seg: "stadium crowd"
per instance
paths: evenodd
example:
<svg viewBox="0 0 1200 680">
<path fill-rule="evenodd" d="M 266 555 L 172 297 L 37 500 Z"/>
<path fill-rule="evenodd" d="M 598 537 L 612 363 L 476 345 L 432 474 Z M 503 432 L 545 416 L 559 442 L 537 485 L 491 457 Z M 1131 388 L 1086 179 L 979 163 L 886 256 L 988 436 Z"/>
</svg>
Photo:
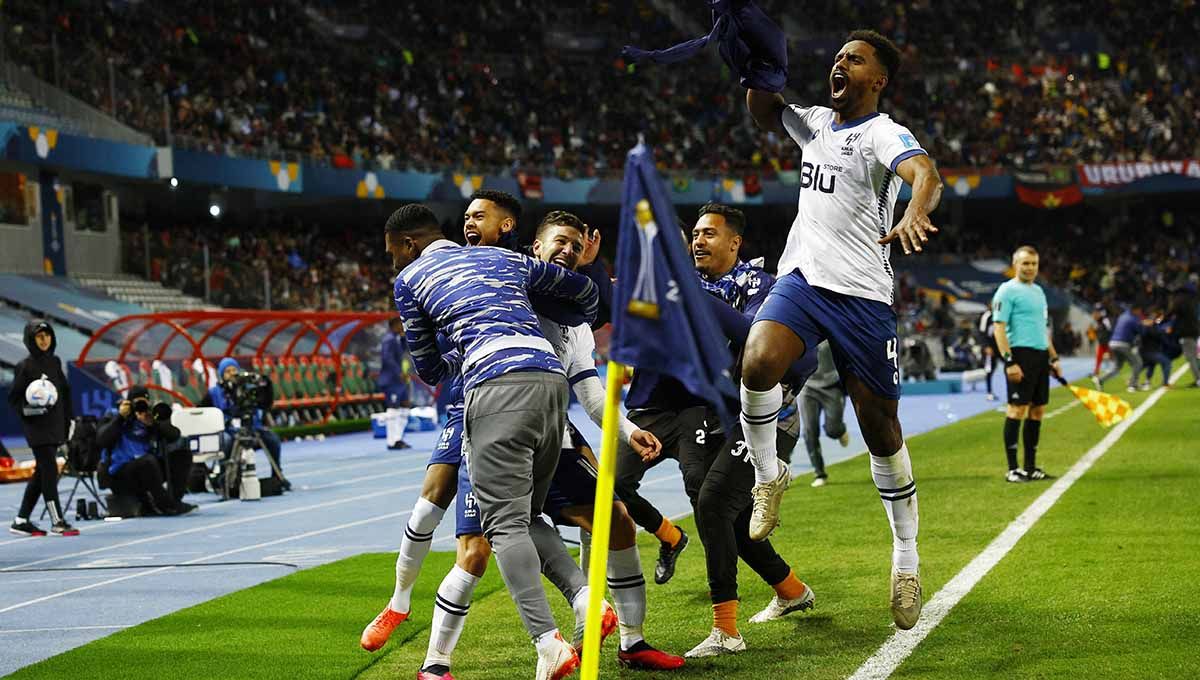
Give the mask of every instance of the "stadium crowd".
<svg viewBox="0 0 1200 680">
<path fill-rule="evenodd" d="M 209 274 L 208 301 L 224 307 L 263 308 L 267 305 L 266 285 L 270 286 L 270 307 L 278 309 L 319 309 L 331 311 L 391 310 L 388 290 L 393 273 L 374 244 L 361 244 L 348 231 L 338 232 L 270 217 L 268 223 L 249 230 L 243 225 L 205 225 L 177 224 L 168 229 L 150 231 L 150 278 L 199 298 L 205 298 L 204 247 L 208 247 Z M 136 230 L 127 233 L 123 239 L 127 270 L 138 271 L 144 269 L 144 233 Z"/>
<path fill-rule="evenodd" d="M 777 137 L 764 142 L 744 113 L 740 93 L 714 59 L 711 68 L 677 69 L 630 65 L 617 56 L 621 43 L 662 48 L 687 37 L 646 2 L 586 4 L 515 2 L 442 3 L 322 2 L 310 10 L 279 0 L 222 8 L 192 0 L 173 4 L 170 13 L 155 3 L 54 2 L 5 4 L 6 47 L 14 58 L 101 108 L 111 110 L 107 61 L 119 75 L 117 117 L 163 141 L 169 125 L 175 143 L 233 154 L 305 154 L 339 167 L 553 172 L 565 177 L 605 175 L 619 169 L 640 132 L 657 148 L 663 169 L 770 175 L 796 166 L 791 143 Z M 1000 14 L 981 1 L 942 4 L 828 0 L 806 4 L 803 13 L 780 1 L 760 3 L 790 31 L 792 100 L 825 102 L 829 63 L 847 25 L 872 25 L 896 39 L 907 61 L 885 105 L 893 117 L 909 126 L 942 166 L 1026 166 L 1106 160 L 1174 159 L 1200 156 L 1200 55 L 1184 47 L 1199 28 L 1200 13 L 1183 11 L 1188 2 L 1024 4 Z M 358 22 L 364 34 L 332 30 L 335 22 Z M 394 32 L 392 16 L 420 30 Z"/>
</svg>

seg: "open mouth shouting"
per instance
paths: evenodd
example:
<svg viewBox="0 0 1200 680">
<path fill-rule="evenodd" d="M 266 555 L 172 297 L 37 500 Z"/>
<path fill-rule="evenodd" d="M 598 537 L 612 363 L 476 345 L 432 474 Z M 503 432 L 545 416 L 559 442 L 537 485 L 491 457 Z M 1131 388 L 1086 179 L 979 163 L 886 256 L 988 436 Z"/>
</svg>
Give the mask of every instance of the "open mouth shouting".
<svg viewBox="0 0 1200 680">
<path fill-rule="evenodd" d="M 477 246 L 482 242 L 482 234 L 477 229 L 471 228 L 464 229 L 464 234 L 468 245 Z"/>
<path fill-rule="evenodd" d="M 694 260 L 698 263 L 705 261 L 710 257 L 711 253 L 706 249 L 702 247 L 697 247 L 693 249 L 693 254 Z"/>
<path fill-rule="evenodd" d="M 836 102 L 844 101 L 846 97 L 849 84 L 849 80 L 847 74 L 840 70 L 835 69 L 830 76 L 831 98 Z"/>
</svg>

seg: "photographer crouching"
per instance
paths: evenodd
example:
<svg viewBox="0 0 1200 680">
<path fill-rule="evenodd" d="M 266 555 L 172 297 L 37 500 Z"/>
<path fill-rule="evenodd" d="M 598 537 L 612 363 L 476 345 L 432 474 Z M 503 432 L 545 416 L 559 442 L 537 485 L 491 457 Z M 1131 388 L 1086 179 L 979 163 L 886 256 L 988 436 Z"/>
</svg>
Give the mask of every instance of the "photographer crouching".
<svg viewBox="0 0 1200 680">
<path fill-rule="evenodd" d="M 115 493 L 136 498 L 142 502 L 144 513 L 168 516 L 186 514 L 197 507 L 181 500 L 185 492 L 192 459 L 190 451 L 169 446 L 180 439 L 181 433 L 170 421 L 172 410 L 168 403 L 150 404 L 147 387 L 136 386 L 129 389 L 127 398 L 119 403 L 116 415 L 97 429 L 97 444 L 104 452 L 101 459 L 103 468 L 108 474 L 108 486 Z M 169 492 L 164 486 L 163 465 L 170 480 Z"/>
<path fill-rule="evenodd" d="M 214 406 L 222 410 L 225 416 L 226 430 L 221 436 L 221 446 L 227 455 L 231 453 L 239 430 L 248 426 L 261 441 L 272 462 L 272 477 L 278 481 L 281 490 L 290 490 L 291 484 L 282 476 L 281 457 L 281 442 L 278 436 L 263 424 L 264 412 L 271 408 L 274 401 L 273 388 L 269 379 L 260 374 L 242 371 L 237 359 L 225 357 L 218 364 L 219 383 L 211 389 L 198 406 Z"/>
</svg>

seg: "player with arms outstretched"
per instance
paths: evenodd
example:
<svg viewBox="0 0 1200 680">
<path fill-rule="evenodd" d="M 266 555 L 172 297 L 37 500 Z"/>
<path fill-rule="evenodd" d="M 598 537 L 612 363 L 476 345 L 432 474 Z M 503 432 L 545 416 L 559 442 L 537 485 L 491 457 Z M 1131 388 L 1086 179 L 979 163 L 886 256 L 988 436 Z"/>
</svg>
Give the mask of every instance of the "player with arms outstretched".
<svg viewBox="0 0 1200 680">
<path fill-rule="evenodd" d="M 831 107 L 788 105 L 780 94 L 753 89 L 747 91 L 747 106 L 760 129 L 788 135 L 803 151 L 798 211 L 778 266 L 779 278 L 756 317 L 744 353 L 741 391 L 743 428 L 757 470 L 750 538 L 762 541 L 777 525 L 781 499 L 791 477 L 776 455 L 776 419 L 783 399 L 779 382 L 790 363 L 828 339 L 839 374 L 851 398 L 870 454 L 871 471 L 892 528 L 893 538 L 891 609 L 896 626 L 907 630 L 917 623 L 922 605 L 916 540 L 918 520 L 916 486 L 897 414 L 900 393 L 890 245 L 898 240 L 906 254 L 920 250 L 936 229 L 928 218 L 940 199 L 942 184 L 935 166 L 910 131 L 877 110 L 880 96 L 899 68 L 900 54 L 894 43 L 872 30 L 853 31 L 837 54 L 829 76 Z M 902 180 L 912 186 L 912 198 L 900 222 L 893 228 L 893 211 Z"/>
</svg>

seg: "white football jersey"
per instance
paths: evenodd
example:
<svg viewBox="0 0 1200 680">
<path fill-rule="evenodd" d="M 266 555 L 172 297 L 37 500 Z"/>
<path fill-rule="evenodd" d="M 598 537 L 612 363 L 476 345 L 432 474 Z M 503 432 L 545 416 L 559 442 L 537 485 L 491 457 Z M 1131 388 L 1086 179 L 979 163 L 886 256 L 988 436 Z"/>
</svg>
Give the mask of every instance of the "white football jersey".
<svg viewBox="0 0 1200 680">
<path fill-rule="evenodd" d="M 584 378 L 598 375 L 594 358 L 595 342 L 592 331 L 588 325 L 567 326 L 556 322 L 542 315 L 538 315 L 542 333 L 554 348 L 555 353 L 564 367 L 569 384 L 573 386 Z"/>
<path fill-rule="evenodd" d="M 811 285 L 850 295 L 892 304 L 893 297 L 893 272 L 889 262 L 890 246 L 876 243 L 893 227 L 893 211 L 902 181 L 895 171 L 898 164 L 909 157 L 926 153 L 908 129 L 892 121 L 886 114 L 876 113 L 839 125 L 835 123 L 832 108 L 788 105 L 781 116 L 784 127 L 803 152 L 797 214 L 777 268 L 780 277 L 798 268 Z"/>
</svg>

